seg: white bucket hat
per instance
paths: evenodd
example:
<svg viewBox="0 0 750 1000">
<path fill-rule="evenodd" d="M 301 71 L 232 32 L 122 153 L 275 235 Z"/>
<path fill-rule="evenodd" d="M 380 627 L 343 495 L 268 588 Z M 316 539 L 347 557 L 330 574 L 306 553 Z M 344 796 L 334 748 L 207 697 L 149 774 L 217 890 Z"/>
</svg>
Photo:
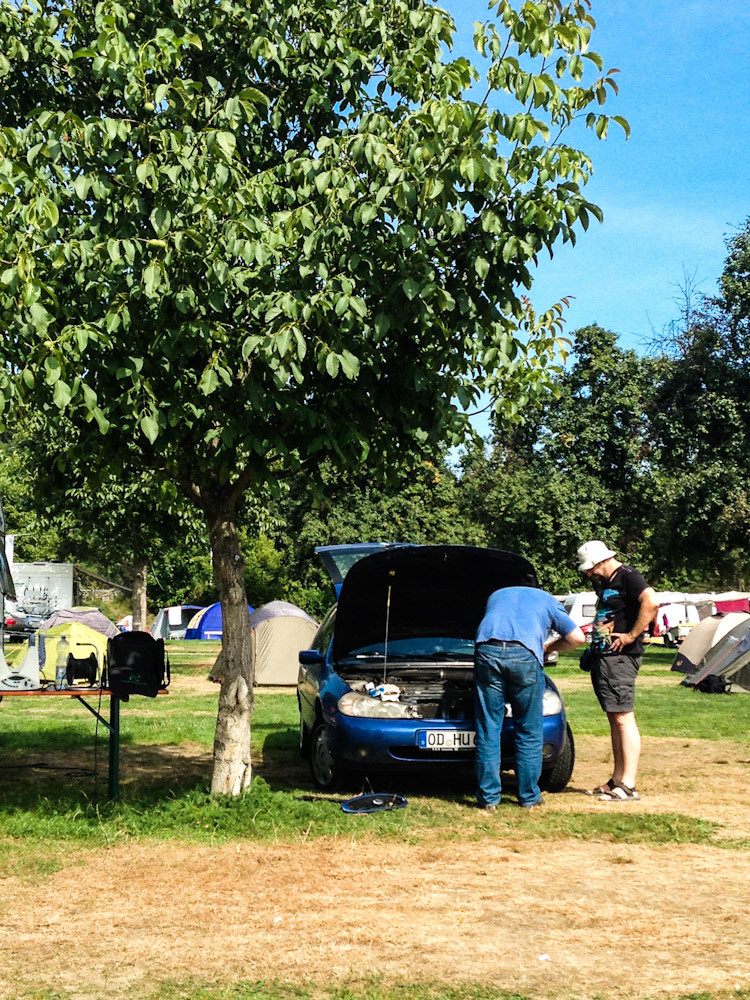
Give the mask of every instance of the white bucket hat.
<svg viewBox="0 0 750 1000">
<path fill-rule="evenodd" d="M 596 565 L 601 562 L 616 555 L 614 551 L 610 549 L 601 540 L 593 540 L 585 543 L 577 549 L 577 554 L 579 562 L 578 568 L 579 572 L 585 572 L 591 569 Z"/>
</svg>

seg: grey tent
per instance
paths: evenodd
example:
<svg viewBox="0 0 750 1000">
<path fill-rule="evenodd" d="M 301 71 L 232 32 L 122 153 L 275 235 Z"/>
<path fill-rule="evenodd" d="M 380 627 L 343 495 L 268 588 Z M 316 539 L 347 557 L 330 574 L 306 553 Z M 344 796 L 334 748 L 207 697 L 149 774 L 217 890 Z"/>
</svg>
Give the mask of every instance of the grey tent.
<svg viewBox="0 0 750 1000">
<path fill-rule="evenodd" d="M 711 648 L 715 646 L 736 626 L 750 617 L 746 612 L 731 612 L 729 613 L 712 615 L 702 620 L 683 641 L 674 659 L 671 670 L 687 674 L 691 673 L 696 670 L 701 661 Z"/>
<path fill-rule="evenodd" d="M 188 624 L 198 611 L 202 610 L 202 606 L 190 605 L 179 605 L 160 609 L 156 616 L 150 631 L 153 638 L 174 639 L 184 639 Z"/>
<path fill-rule="evenodd" d="M 714 675 L 740 687 L 750 687 L 750 623 L 750 615 L 744 615 L 743 620 L 737 624 L 714 646 L 706 654 L 692 673 L 688 674 L 682 682 L 684 686 L 695 687 L 707 677 Z"/>
<path fill-rule="evenodd" d="M 76 607 L 69 609 L 61 609 L 56 611 L 41 624 L 39 631 L 46 631 L 55 626 L 72 622 L 78 622 L 110 638 L 120 634 L 116 626 L 100 611 L 96 608 L 84 607 Z"/>
<path fill-rule="evenodd" d="M 285 601 L 273 601 L 258 608 L 250 616 L 252 652 L 256 685 L 279 685 L 292 686 L 296 685 L 299 667 L 298 655 L 301 650 L 309 648 L 318 624 L 299 607 Z"/>
</svg>

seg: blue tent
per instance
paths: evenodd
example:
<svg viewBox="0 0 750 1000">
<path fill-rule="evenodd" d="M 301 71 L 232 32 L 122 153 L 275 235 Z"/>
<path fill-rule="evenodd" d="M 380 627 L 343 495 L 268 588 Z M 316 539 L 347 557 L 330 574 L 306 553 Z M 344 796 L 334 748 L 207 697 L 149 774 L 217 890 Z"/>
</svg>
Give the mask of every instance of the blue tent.
<svg viewBox="0 0 750 1000">
<path fill-rule="evenodd" d="M 190 621 L 186 630 L 185 639 L 212 640 L 221 639 L 223 634 L 223 628 L 221 604 L 217 602 L 198 611 Z M 248 605 L 248 611 L 251 615 L 255 609 Z"/>
</svg>

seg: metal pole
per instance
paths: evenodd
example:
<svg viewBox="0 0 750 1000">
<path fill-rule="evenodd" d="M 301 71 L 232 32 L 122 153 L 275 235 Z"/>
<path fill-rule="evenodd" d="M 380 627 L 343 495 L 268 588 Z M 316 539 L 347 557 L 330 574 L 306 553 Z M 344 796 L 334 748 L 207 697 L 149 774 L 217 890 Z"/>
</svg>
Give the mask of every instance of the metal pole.
<svg viewBox="0 0 750 1000">
<path fill-rule="evenodd" d="M 120 735 L 119 716 L 120 699 L 116 694 L 110 694 L 110 701 L 109 759 L 108 776 L 108 797 L 110 801 L 119 801 L 119 739 Z"/>
</svg>

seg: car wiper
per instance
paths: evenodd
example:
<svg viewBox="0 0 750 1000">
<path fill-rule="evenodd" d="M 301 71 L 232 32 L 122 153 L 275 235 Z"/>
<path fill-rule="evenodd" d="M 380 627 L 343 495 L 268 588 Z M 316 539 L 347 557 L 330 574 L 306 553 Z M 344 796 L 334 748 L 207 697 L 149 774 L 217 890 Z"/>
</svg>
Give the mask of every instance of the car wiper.
<svg viewBox="0 0 750 1000">
<path fill-rule="evenodd" d="M 413 659 L 427 660 L 441 662 L 453 661 L 466 663 L 467 662 L 473 662 L 473 653 L 455 652 L 433 652 L 431 653 L 417 654 Z"/>
<path fill-rule="evenodd" d="M 354 653 L 345 658 L 347 660 L 355 660 L 359 661 L 364 660 L 384 660 L 386 655 L 382 652 L 369 652 L 367 653 Z M 394 654 L 388 653 L 387 657 L 388 661 L 397 661 L 410 660 L 415 658 L 413 654 Z"/>
</svg>

